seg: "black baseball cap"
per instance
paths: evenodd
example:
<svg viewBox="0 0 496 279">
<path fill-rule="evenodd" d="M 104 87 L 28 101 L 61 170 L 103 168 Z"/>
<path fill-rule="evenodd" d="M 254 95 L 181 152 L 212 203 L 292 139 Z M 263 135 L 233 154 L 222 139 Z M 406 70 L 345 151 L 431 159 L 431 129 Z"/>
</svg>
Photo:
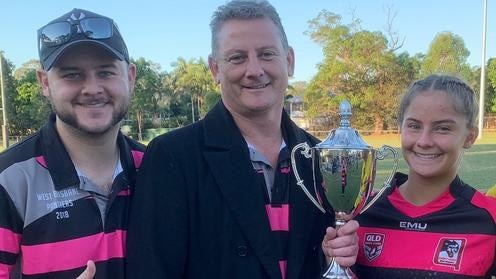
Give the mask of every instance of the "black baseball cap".
<svg viewBox="0 0 496 279">
<path fill-rule="evenodd" d="M 115 22 L 110 18 L 82 9 L 73 9 L 73 10 L 50 22 L 38 30 L 38 49 L 41 66 L 45 70 L 49 70 L 57 61 L 67 49 L 73 46 L 85 43 L 94 44 L 103 48 L 110 54 L 119 60 L 129 62 L 129 54 L 125 43 Z"/>
</svg>

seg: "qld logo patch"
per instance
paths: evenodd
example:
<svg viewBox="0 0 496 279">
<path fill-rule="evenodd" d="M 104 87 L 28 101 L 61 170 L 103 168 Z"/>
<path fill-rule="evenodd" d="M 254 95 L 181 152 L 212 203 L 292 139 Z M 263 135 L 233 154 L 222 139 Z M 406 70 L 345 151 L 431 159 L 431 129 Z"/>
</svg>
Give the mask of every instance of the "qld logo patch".
<svg viewBox="0 0 496 279">
<path fill-rule="evenodd" d="M 456 271 L 460 270 L 460 265 L 462 260 L 463 254 L 464 249 L 466 244 L 466 239 L 441 238 L 438 243 L 434 257 L 434 264 L 439 265 L 452 267 Z"/>
<path fill-rule="evenodd" d="M 365 257 L 369 260 L 367 261 L 372 261 L 378 257 L 379 257 L 383 249 L 384 242 L 385 238 L 385 235 L 380 233 L 365 233 L 364 238 L 364 242 L 363 244 Z"/>
</svg>

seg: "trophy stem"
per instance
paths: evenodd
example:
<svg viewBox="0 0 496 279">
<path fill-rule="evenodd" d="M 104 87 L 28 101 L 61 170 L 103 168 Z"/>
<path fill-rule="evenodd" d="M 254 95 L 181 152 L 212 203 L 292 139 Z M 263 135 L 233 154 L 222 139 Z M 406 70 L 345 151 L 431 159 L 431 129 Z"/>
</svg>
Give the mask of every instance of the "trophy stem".
<svg viewBox="0 0 496 279">
<path fill-rule="evenodd" d="M 335 214 L 335 229 L 337 230 L 346 224 L 346 222 L 352 219 L 352 215 L 347 213 L 343 211 L 336 211 Z"/>
<path fill-rule="evenodd" d="M 356 277 L 349 267 L 343 267 L 338 264 L 335 260 L 335 258 L 331 258 L 331 262 L 330 262 L 329 266 L 322 276 L 323 279 L 356 279 Z M 351 216 L 342 211 L 335 212 L 335 229 L 337 230 L 346 224 L 347 221 L 350 220 Z"/>
<path fill-rule="evenodd" d="M 355 279 L 357 278 L 349 268 L 347 266 L 346 268 L 341 266 L 332 258 L 331 262 L 327 270 L 322 276 L 323 279 Z"/>
</svg>

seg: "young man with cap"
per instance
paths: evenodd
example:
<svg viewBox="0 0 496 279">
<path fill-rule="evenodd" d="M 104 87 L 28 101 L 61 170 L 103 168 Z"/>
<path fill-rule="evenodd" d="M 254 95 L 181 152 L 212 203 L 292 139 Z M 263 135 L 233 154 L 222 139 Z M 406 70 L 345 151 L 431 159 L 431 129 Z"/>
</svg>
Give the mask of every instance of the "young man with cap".
<svg viewBox="0 0 496 279">
<path fill-rule="evenodd" d="M 37 75 L 43 94 L 50 101 L 53 112 L 46 123 L 38 132 L 0 154 L 0 278 L 7 278 L 21 272 L 23 278 L 75 278 L 82 273 L 89 261 L 89 267 L 83 278 L 123 278 L 128 207 L 130 195 L 143 152 L 142 145 L 124 136 L 120 131 L 120 123 L 128 110 L 134 86 L 136 71 L 135 65 L 129 63 L 129 55 L 124 41 L 113 19 L 83 10 L 76 9 L 50 22 L 38 31 L 38 48 L 42 69 L 37 71 Z"/>
</svg>

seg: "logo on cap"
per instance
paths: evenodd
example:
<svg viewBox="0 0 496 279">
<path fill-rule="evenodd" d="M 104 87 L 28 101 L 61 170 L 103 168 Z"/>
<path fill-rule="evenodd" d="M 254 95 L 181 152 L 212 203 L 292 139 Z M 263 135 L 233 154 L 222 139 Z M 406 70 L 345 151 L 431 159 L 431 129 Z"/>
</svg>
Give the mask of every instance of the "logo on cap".
<svg viewBox="0 0 496 279">
<path fill-rule="evenodd" d="M 78 21 L 82 19 L 86 16 L 84 13 L 85 12 L 79 11 L 79 16 L 76 16 L 73 12 L 71 15 L 69 19 L 68 19 L 69 23 L 71 21 L 70 19 L 75 20 L 73 21 Z"/>
</svg>

